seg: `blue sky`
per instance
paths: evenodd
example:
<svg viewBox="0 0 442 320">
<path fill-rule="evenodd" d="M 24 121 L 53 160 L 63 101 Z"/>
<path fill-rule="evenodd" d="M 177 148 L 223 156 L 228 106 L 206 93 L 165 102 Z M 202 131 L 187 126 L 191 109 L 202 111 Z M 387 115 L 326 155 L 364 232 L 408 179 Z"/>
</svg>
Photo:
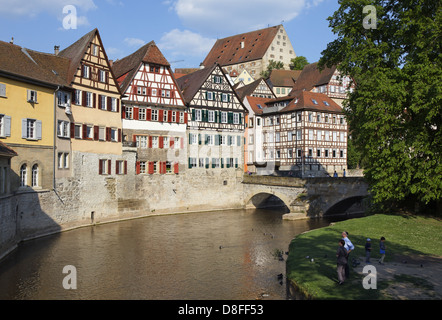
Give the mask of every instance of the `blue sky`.
<svg viewBox="0 0 442 320">
<path fill-rule="evenodd" d="M 331 16 L 338 8 L 338 0 L 167 0 L 154 1 L 114 0 L 0 0 L 0 40 L 9 42 L 13 36 L 15 44 L 34 50 L 52 53 L 54 45 L 59 45 L 61 50 L 69 45 L 94 28 L 98 28 L 109 59 L 119 59 L 133 52 L 147 42 L 154 40 L 174 68 L 198 67 L 210 50 L 217 38 L 225 37 L 283 23 L 297 55 L 305 56 L 309 62 L 316 62 L 329 42 L 335 38 L 328 25 L 327 17 Z M 74 12 L 66 10 L 64 14 L 62 9 L 69 5 L 75 7 L 77 29 L 67 29 L 62 26 Z"/>
</svg>

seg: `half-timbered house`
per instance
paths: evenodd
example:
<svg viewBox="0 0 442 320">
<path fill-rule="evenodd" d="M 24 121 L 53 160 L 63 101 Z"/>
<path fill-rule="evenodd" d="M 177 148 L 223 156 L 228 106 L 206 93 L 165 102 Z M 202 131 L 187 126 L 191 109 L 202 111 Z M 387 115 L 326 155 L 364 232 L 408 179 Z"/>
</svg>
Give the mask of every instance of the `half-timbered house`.
<svg viewBox="0 0 442 320">
<path fill-rule="evenodd" d="M 68 47 L 55 55 L 66 58 L 70 61 L 66 77 L 74 92 L 70 100 L 70 94 L 60 93 L 57 97 L 57 107 L 65 111 L 58 114 L 64 114 L 57 124 L 61 138 L 70 138 L 70 145 L 72 152 L 72 159 L 66 159 L 65 155 L 69 152 L 69 142 L 63 145 L 60 143 L 57 155 L 60 167 L 64 167 L 69 160 L 77 169 L 87 167 L 87 172 L 106 176 L 126 174 L 127 170 L 127 162 L 122 157 L 122 129 L 120 111 L 120 104 L 121 92 L 111 69 L 109 61 L 98 30 L 94 29 Z M 66 126 L 69 126 L 69 134 L 66 133 Z"/>
<path fill-rule="evenodd" d="M 189 120 L 187 125 L 188 141 L 188 169 L 213 169 L 242 168 L 243 160 L 243 154 L 245 119 L 246 110 L 227 78 L 223 70 L 217 63 L 209 67 L 205 68 L 182 77 L 177 80 L 189 109 Z"/>
<path fill-rule="evenodd" d="M 292 92 L 292 96 L 275 99 L 267 102 L 267 107 L 263 109 L 263 148 L 266 161 L 272 163 L 281 171 L 289 171 L 293 174 L 304 177 L 309 176 L 321 176 L 332 175 L 335 171 L 341 175 L 347 167 L 347 123 L 340 106 L 325 94 L 305 91 Z"/>
<path fill-rule="evenodd" d="M 136 146 L 137 151 L 136 174 L 177 174 L 185 168 L 186 159 L 185 144 L 187 117 L 185 104 L 168 62 L 156 45 L 153 40 L 130 55 L 114 63 L 113 68 L 124 95 L 122 106 L 123 139 L 125 144 Z"/>
</svg>

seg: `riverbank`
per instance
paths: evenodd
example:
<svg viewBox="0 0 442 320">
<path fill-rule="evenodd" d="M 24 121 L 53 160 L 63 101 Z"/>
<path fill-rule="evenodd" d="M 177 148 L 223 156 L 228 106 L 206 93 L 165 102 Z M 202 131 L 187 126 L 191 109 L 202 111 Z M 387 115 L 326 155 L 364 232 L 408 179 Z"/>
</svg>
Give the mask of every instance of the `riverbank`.
<svg viewBox="0 0 442 320">
<path fill-rule="evenodd" d="M 287 265 L 287 277 L 304 296 L 309 299 L 326 299 L 359 300 L 372 299 L 376 300 L 403 299 L 442 299 L 442 293 L 442 238 L 442 221 L 438 219 L 405 215 L 392 215 L 379 214 L 360 218 L 352 219 L 336 223 L 329 226 L 299 235 L 290 244 Z M 350 256 L 350 276 L 343 285 L 337 285 L 336 258 L 335 254 L 343 230 L 348 231 L 350 239 L 356 247 Z M 368 290 L 363 288 L 363 279 L 368 275 L 362 272 L 365 265 L 365 252 L 364 248 L 367 237 L 372 239 L 371 265 L 376 268 L 377 276 L 377 288 Z M 386 255 L 383 266 L 379 264 L 379 240 L 382 236 L 386 238 Z M 357 264 L 353 266 L 352 264 L 354 258 Z"/>
</svg>

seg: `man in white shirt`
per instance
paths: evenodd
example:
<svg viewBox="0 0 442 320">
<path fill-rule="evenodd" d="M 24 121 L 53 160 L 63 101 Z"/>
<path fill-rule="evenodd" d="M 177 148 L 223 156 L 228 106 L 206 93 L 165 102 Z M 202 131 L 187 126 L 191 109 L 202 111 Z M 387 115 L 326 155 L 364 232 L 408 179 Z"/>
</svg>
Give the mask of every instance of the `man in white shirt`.
<svg viewBox="0 0 442 320">
<path fill-rule="evenodd" d="M 351 251 L 354 250 L 354 246 L 348 237 L 348 233 L 347 231 L 343 231 L 342 234 L 342 240 L 346 241 L 344 246 L 347 251 L 347 262 L 349 258 L 349 256 Z M 348 261 L 345 268 L 345 276 L 348 280 L 349 274 L 349 264 Z"/>
</svg>

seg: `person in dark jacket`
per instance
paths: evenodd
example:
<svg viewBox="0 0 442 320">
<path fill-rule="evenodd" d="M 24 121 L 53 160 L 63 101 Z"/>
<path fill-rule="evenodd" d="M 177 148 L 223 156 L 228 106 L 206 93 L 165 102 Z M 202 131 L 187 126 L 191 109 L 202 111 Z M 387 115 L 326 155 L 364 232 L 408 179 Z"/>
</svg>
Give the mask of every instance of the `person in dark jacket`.
<svg viewBox="0 0 442 320">
<path fill-rule="evenodd" d="M 347 251 L 344 246 L 345 246 L 345 241 L 341 239 L 339 242 L 339 246 L 336 254 L 337 258 L 337 268 L 338 280 L 338 284 L 343 284 L 345 280 L 345 267 L 348 263 L 347 258 Z"/>
</svg>

